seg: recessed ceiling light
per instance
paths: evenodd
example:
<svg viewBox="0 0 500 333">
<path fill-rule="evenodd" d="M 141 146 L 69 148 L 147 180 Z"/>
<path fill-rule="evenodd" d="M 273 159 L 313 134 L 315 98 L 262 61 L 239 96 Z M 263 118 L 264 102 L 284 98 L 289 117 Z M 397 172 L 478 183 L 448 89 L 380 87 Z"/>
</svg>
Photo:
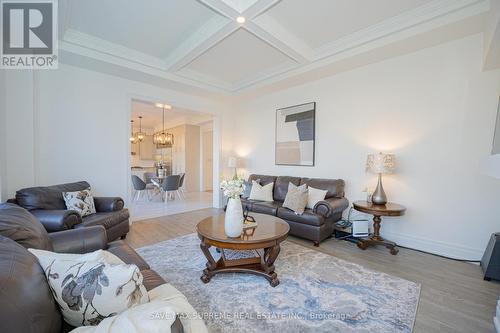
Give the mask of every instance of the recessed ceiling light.
<svg viewBox="0 0 500 333">
<path fill-rule="evenodd" d="M 240 16 L 236 18 L 236 21 L 241 24 L 242 24 L 246 21 L 245 17 L 241 16 Z"/>
</svg>

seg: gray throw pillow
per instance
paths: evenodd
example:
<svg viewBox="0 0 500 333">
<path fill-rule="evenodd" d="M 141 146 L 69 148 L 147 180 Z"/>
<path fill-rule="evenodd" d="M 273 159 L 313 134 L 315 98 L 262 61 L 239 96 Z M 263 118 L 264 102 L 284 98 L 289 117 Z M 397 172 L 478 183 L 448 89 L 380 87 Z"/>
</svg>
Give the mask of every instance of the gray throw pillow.
<svg viewBox="0 0 500 333">
<path fill-rule="evenodd" d="M 302 215 L 306 207 L 308 200 L 308 190 L 306 184 L 299 186 L 297 186 L 290 182 L 288 187 L 288 191 L 284 200 L 283 207 L 288 208 L 294 211 L 298 215 Z"/>
<path fill-rule="evenodd" d="M 243 186 L 244 192 L 243 190 L 242 197 L 243 198 L 245 198 L 246 199 L 250 197 L 250 195 L 252 187 L 252 181 L 244 181 Z M 259 179 L 258 179 L 254 181 L 260 184 L 261 180 Z"/>
</svg>

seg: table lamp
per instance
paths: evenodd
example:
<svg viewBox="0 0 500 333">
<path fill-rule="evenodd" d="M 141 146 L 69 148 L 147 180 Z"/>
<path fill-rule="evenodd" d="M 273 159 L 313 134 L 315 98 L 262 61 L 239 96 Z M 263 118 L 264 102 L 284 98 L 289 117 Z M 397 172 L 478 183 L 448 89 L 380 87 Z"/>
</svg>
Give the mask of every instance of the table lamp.
<svg viewBox="0 0 500 333">
<path fill-rule="evenodd" d="M 229 157 L 228 160 L 227 164 L 229 168 L 234 168 L 234 174 L 233 179 L 237 179 L 237 161 L 236 157 Z"/>
<path fill-rule="evenodd" d="M 395 154 L 389 154 L 379 153 L 377 154 L 369 154 L 367 158 L 366 169 L 378 174 L 378 183 L 376 188 L 372 196 L 372 203 L 378 205 L 385 205 L 387 202 L 387 197 L 384 191 L 382 184 L 382 174 L 386 174 L 391 173 L 395 170 Z"/>
</svg>

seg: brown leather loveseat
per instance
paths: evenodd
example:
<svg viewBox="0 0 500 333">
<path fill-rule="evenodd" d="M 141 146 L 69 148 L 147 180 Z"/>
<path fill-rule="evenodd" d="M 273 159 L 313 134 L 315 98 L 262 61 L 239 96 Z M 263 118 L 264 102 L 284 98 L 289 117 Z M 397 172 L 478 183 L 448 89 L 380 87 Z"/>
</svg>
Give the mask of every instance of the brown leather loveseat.
<svg viewBox="0 0 500 333">
<path fill-rule="evenodd" d="M 127 264 L 134 264 L 140 269 L 143 276 L 143 284 L 148 291 L 166 282 L 129 246 L 124 241 L 116 241 L 108 244 L 105 230 L 103 226 L 93 226 L 85 228 L 56 232 L 48 234 L 44 228 L 36 218 L 23 208 L 13 204 L 0 204 L 0 332 L 11 333 L 43 333 L 68 332 L 73 328 L 64 322 L 58 306 L 52 295 L 43 270 L 36 258 L 26 248 L 32 248 L 64 253 L 86 253 L 101 249 L 105 249 L 117 256 Z M 178 317 L 171 328 L 172 332 L 183 332 L 183 327 Z"/>
<path fill-rule="evenodd" d="M 67 209 L 61 192 L 81 191 L 90 188 L 90 184 L 84 180 L 79 182 L 48 186 L 44 186 L 21 189 L 16 192 L 16 198 L 8 201 L 10 203 L 14 203 L 30 211 L 43 225 L 48 232 L 52 232 L 86 227 L 100 225 L 104 227 L 109 241 L 125 237 L 129 230 L 129 211 L 124 208 L 124 201 L 118 197 L 93 197 L 97 213 L 82 217 L 75 211 Z"/>
<path fill-rule="evenodd" d="M 243 208 L 253 212 L 276 216 L 288 222 L 290 229 L 290 235 L 312 240 L 317 247 L 321 241 L 331 236 L 334 230 L 334 223 L 338 221 L 342 216 L 342 212 L 349 206 L 349 202 L 344 196 L 345 182 L 341 179 L 327 179 L 261 175 L 253 174 L 249 176 L 248 182 L 260 180 L 260 184 L 264 185 L 274 182 L 273 196 L 274 202 L 267 202 L 251 200 L 246 197 L 242 197 Z M 295 214 L 292 210 L 282 207 L 287 193 L 290 182 L 298 186 L 305 184 L 311 187 L 328 191 L 324 200 L 317 203 L 313 209 L 306 209 L 302 215 Z"/>
</svg>

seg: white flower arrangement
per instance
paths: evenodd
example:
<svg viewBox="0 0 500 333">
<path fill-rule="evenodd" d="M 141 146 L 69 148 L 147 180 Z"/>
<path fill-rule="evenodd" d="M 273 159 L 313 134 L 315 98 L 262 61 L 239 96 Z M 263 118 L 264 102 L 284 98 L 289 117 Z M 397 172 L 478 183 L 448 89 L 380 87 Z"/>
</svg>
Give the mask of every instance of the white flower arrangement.
<svg viewBox="0 0 500 333">
<path fill-rule="evenodd" d="M 223 190 L 224 196 L 234 199 L 238 199 L 243 192 L 244 191 L 243 186 L 244 180 L 239 178 L 235 178 L 237 179 L 226 180 L 222 180 L 220 185 L 222 190 Z"/>
</svg>

